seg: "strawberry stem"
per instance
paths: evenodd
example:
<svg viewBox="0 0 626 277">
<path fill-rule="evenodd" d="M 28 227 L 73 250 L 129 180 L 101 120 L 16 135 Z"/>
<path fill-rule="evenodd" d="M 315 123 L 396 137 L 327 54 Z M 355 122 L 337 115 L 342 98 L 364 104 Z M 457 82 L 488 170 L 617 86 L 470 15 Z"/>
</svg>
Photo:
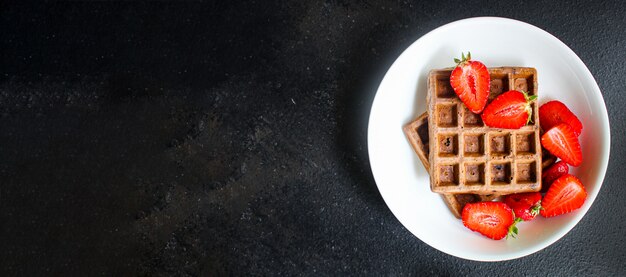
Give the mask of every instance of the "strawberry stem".
<svg viewBox="0 0 626 277">
<path fill-rule="evenodd" d="M 517 217 L 514 221 L 509 227 L 508 232 L 506 238 L 507 239 L 510 237 L 515 239 L 518 234 L 518 230 L 517 223 L 525 221 L 521 218 Z"/>
<path fill-rule="evenodd" d="M 537 95 L 528 95 L 528 92 L 524 91 L 521 91 L 522 95 L 523 94 L 526 101 L 525 111 L 527 112 L 528 116 L 526 123 L 527 124 L 532 122 L 532 108 L 530 105 L 530 103 L 538 98 Z"/>
<path fill-rule="evenodd" d="M 533 216 L 537 216 L 539 214 L 540 210 L 543 210 L 543 207 L 541 205 L 541 201 L 538 202 L 538 203 L 531 208 L 530 212 Z"/>
<path fill-rule="evenodd" d="M 457 64 L 457 66 L 467 62 L 471 60 L 471 53 L 468 51 L 467 57 L 462 51 L 461 55 L 461 59 L 455 58 L 454 59 L 455 64 Z"/>
<path fill-rule="evenodd" d="M 530 95 L 529 97 L 529 93 L 525 91 L 521 91 L 521 92 L 524 96 L 524 97 L 527 102 L 531 102 L 537 99 L 538 98 L 537 95 Z"/>
</svg>

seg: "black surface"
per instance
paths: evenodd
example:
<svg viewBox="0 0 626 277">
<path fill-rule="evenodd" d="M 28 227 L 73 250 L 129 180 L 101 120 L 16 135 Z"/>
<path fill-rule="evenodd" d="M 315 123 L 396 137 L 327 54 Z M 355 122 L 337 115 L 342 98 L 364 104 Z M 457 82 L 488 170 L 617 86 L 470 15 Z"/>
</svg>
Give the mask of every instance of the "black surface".
<svg viewBox="0 0 626 277">
<path fill-rule="evenodd" d="M 625 131 L 626 22 L 624 4 L 611 2 L 504 1 L 468 2 L 462 5 L 442 2 L 329 1 L 323 2 L 218 1 L 206 3 L 52 3 L 30 6 L 0 5 L 0 275 L 251 275 L 417 275 L 626 275 L 624 183 Z M 580 56 L 597 80 L 609 110 L 612 137 L 611 158 L 603 187 L 590 211 L 574 229 L 555 244 L 531 256 L 500 263 L 470 262 L 444 254 L 418 240 L 399 223 L 384 203 L 371 176 L 367 155 L 366 130 L 369 111 L 378 84 L 395 58 L 416 39 L 440 25 L 463 18 L 485 15 L 515 18 L 537 26 L 557 36 Z"/>
</svg>

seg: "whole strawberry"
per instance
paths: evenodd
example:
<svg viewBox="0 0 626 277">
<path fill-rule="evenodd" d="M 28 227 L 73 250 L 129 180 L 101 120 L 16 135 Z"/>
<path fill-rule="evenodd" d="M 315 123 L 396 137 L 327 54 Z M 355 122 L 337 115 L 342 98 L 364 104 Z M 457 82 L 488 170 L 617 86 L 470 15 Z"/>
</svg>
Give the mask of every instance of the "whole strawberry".
<svg viewBox="0 0 626 277">
<path fill-rule="evenodd" d="M 453 59 L 457 65 L 452 72 L 450 78 L 450 84 L 454 91 L 471 112 L 478 114 L 482 112 L 487 103 L 490 87 L 490 76 L 487 68 L 482 62 L 471 60 L 471 55 L 469 51 L 466 57 L 462 52 L 461 59 Z"/>
<path fill-rule="evenodd" d="M 562 161 L 559 161 L 547 169 L 543 171 L 542 176 L 542 187 L 541 191 L 546 192 L 554 181 L 560 177 L 568 173 L 569 171 L 569 166 L 566 162 Z"/>
<path fill-rule="evenodd" d="M 531 221 L 538 215 L 541 208 L 541 194 L 538 192 L 531 192 L 529 193 L 523 193 L 508 195 L 504 198 L 504 203 L 510 206 L 514 213 L 517 218 L 520 218 L 525 221 Z"/>
</svg>

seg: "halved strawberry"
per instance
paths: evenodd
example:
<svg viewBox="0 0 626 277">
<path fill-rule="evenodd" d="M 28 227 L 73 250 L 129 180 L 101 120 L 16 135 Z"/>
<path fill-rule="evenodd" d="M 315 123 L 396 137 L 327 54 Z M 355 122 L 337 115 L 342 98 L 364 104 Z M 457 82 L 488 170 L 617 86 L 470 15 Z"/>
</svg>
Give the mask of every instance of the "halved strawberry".
<svg viewBox="0 0 626 277">
<path fill-rule="evenodd" d="M 507 236 L 510 230 L 514 229 L 514 217 L 513 212 L 509 206 L 501 202 L 479 202 L 477 203 L 469 203 L 464 206 L 462 213 L 462 220 L 464 225 L 471 230 L 478 232 L 494 240 L 499 240 Z"/>
<path fill-rule="evenodd" d="M 487 67 L 481 62 L 471 60 L 471 54 L 468 52 L 467 58 L 462 52 L 462 59 L 453 59 L 457 64 L 456 68 L 452 71 L 450 78 L 450 83 L 452 88 L 469 110 L 478 115 L 484 108 L 488 99 L 490 87 L 490 76 Z"/>
<path fill-rule="evenodd" d="M 542 173 L 542 190 L 540 191 L 544 192 L 548 190 L 550 186 L 554 181 L 555 180 L 569 172 L 569 167 L 567 163 L 563 161 L 559 161 L 546 170 Z"/>
<path fill-rule="evenodd" d="M 554 181 L 542 201 L 543 208 L 540 212 L 541 215 L 545 217 L 550 217 L 568 213 L 581 207 L 586 199 L 587 194 L 585 189 L 580 180 L 577 177 L 567 174 L 560 177 Z"/>
<path fill-rule="evenodd" d="M 582 161 L 582 151 L 577 136 L 569 125 L 565 123 L 558 124 L 545 132 L 541 138 L 541 143 L 545 149 L 560 159 L 573 166 L 579 166 Z"/>
<path fill-rule="evenodd" d="M 583 127 L 581 122 L 567 106 L 561 102 L 556 100 L 554 100 L 544 104 L 540 106 L 539 111 L 539 115 L 541 128 L 545 131 L 547 131 L 553 127 L 561 123 L 566 123 L 570 125 L 577 136 L 581 133 Z"/>
<path fill-rule="evenodd" d="M 519 129 L 532 120 L 532 108 L 529 104 L 538 97 L 535 95 L 529 96 L 525 93 L 513 90 L 501 94 L 486 106 L 481 116 L 482 119 L 485 124 L 490 127 L 498 128 Z"/>
<path fill-rule="evenodd" d="M 504 203 L 510 206 L 514 213 L 516 217 L 520 218 L 525 221 L 529 221 L 535 218 L 539 212 L 541 208 L 541 194 L 538 192 L 530 192 L 528 193 L 520 193 L 516 194 L 508 195 L 504 198 Z"/>
</svg>

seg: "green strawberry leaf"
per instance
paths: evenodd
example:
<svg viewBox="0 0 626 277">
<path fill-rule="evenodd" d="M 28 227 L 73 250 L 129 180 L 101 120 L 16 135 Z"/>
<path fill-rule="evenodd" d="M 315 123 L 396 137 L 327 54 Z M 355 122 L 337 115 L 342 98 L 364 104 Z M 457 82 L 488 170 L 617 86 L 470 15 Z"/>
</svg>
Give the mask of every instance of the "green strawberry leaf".
<svg viewBox="0 0 626 277">
<path fill-rule="evenodd" d="M 525 221 L 524 220 L 518 217 L 519 218 L 515 218 L 514 222 L 509 227 L 508 232 L 506 238 L 507 239 L 510 237 L 515 239 L 518 234 L 518 230 L 517 223 L 521 222 Z"/>
<path fill-rule="evenodd" d="M 538 202 L 538 203 L 531 208 L 530 212 L 533 216 L 537 216 L 540 212 L 540 210 L 543 210 L 543 207 L 541 205 L 541 201 Z"/>
</svg>

